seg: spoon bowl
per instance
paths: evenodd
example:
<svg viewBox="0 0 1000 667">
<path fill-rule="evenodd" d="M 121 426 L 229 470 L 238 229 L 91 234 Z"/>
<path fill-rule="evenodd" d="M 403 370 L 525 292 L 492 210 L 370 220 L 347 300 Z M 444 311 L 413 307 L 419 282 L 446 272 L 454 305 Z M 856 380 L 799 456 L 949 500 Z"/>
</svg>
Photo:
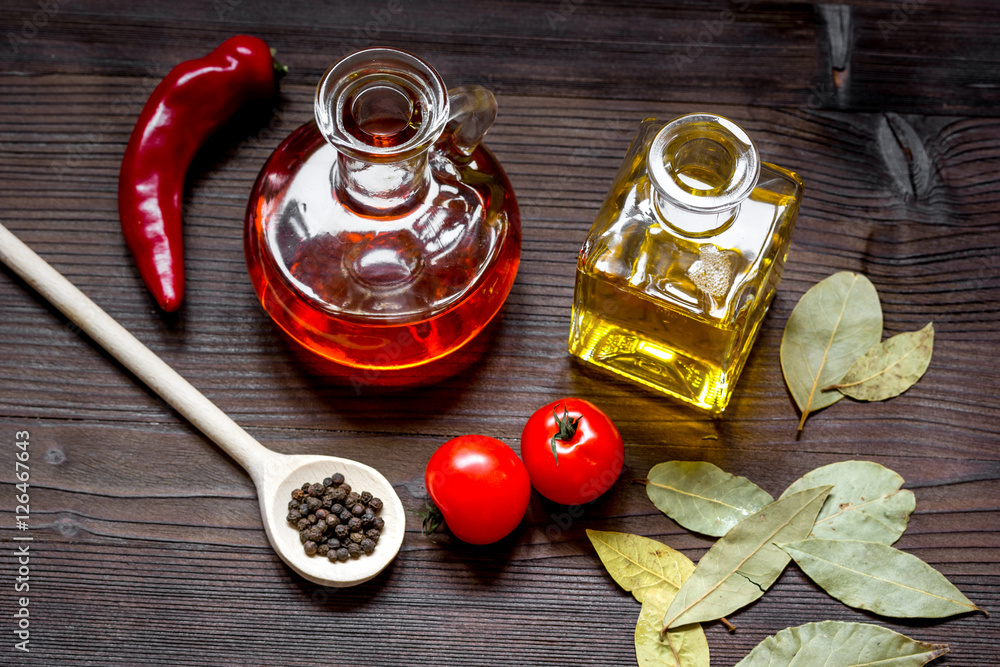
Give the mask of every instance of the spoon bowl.
<svg viewBox="0 0 1000 667">
<path fill-rule="evenodd" d="M 38 292 L 239 463 L 251 476 L 257 489 L 264 528 L 271 545 L 284 562 L 306 579 L 325 586 L 346 587 L 362 583 L 377 575 L 395 558 L 402 544 L 405 525 L 405 515 L 400 499 L 386 478 L 369 466 L 347 459 L 327 456 L 278 454 L 261 445 L 214 404 L 0 223 L 0 259 Z M 383 500 L 383 508 L 379 514 L 386 522 L 373 554 L 342 562 L 330 562 L 328 558 L 306 555 L 297 530 L 285 520 L 291 491 L 306 482 L 313 483 L 330 476 L 340 471 L 352 488 L 370 492 Z"/>
<path fill-rule="evenodd" d="M 396 556 L 402 544 L 405 529 L 405 513 L 400 499 L 387 479 L 373 468 L 355 461 L 332 456 L 274 454 L 265 467 L 262 480 L 255 477 L 265 531 L 272 546 L 285 563 L 303 577 L 315 583 L 333 587 L 347 587 L 365 582 L 379 574 Z M 373 553 L 342 562 L 331 561 L 325 556 L 309 556 L 305 553 L 297 529 L 286 520 L 291 492 L 305 483 L 315 483 L 337 472 L 343 474 L 347 483 L 356 491 L 368 491 L 383 501 L 383 509 L 376 515 L 384 518 L 385 524 Z"/>
</svg>

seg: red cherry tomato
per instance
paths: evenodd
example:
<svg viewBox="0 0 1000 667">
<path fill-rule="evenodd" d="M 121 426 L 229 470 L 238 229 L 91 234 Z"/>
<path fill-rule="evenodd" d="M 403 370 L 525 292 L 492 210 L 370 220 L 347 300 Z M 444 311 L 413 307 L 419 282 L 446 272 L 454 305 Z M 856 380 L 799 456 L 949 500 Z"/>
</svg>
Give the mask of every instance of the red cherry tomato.
<svg viewBox="0 0 1000 667">
<path fill-rule="evenodd" d="M 521 454 L 533 485 L 537 491 L 550 500 L 564 504 L 573 505 L 591 502 L 607 491 L 619 477 L 624 461 L 623 441 L 613 422 L 596 405 L 582 399 L 566 398 L 549 404 L 535 412 L 526 423 L 521 440 Z"/>
<path fill-rule="evenodd" d="M 425 482 L 430 495 L 452 533 L 461 540 L 473 544 L 488 544 L 498 541 L 512 532 L 525 515 L 529 501 L 531 485 L 527 471 L 515 452 L 503 442 L 490 437 L 479 435 L 464 435 L 446 442 L 430 457 L 425 474 Z"/>
</svg>

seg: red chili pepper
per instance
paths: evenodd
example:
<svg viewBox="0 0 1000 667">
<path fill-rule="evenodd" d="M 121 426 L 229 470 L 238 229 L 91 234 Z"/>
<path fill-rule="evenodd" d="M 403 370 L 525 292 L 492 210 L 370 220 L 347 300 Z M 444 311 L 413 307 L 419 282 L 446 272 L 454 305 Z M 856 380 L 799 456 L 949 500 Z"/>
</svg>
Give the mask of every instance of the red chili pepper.
<svg viewBox="0 0 1000 667">
<path fill-rule="evenodd" d="M 248 101 L 269 98 L 275 93 L 278 67 L 267 44 L 262 39 L 240 35 L 227 40 L 205 57 L 184 62 L 174 67 L 156 88 L 145 105 L 130 138 L 122 163 L 119 180 L 119 215 L 124 235 L 145 283 L 161 307 L 168 312 L 176 310 L 182 302 L 184 289 L 181 205 L 184 181 L 191 162 L 203 142 Z"/>
</svg>

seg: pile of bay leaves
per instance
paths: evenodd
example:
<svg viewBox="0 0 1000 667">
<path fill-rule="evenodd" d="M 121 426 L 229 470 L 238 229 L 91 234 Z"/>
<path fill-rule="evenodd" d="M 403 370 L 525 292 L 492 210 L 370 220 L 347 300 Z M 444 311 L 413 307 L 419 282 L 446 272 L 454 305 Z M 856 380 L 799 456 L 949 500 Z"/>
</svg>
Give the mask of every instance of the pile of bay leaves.
<svg viewBox="0 0 1000 667">
<path fill-rule="evenodd" d="M 815 583 L 846 605 L 892 618 L 940 618 L 981 610 L 938 572 L 919 558 L 890 546 L 903 534 L 916 503 L 913 492 L 902 489 L 902 476 L 874 462 L 848 461 L 817 468 L 792 484 L 777 501 L 750 480 L 727 473 L 711 463 L 671 461 L 655 465 L 644 482 L 651 502 L 686 529 L 720 538 L 695 566 L 685 555 L 661 543 L 638 535 L 587 530 L 588 536 L 612 578 L 642 603 L 634 637 L 639 667 L 700 667 L 709 665 L 709 648 L 700 623 L 723 618 L 762 596 L 792 559 Z M 831 667 L 882 664 L 906 667 L 923 665 L 949 651 L 947 645 L 924 644 L 874 624 L 827 621 L 786 629 L 760 643 L 737 667 L 802 665 Z"/>
</svg>

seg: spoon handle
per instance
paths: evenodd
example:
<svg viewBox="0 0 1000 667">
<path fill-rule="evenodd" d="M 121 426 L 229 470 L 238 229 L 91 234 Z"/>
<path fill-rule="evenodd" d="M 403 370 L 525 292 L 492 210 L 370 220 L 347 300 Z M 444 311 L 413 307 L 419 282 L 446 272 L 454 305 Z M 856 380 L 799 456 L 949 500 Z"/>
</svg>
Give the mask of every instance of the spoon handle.
<svg viewBox="0 0 1000 667">
<path fill-rule="evenodd" d="M 237 461 L 257 481 L 270 460 L 278 456 L 259 443 L 194 387 L 0 223 L 0 260 L 9 267 L 46 299 L 180 413 Z"/>
</svg>

